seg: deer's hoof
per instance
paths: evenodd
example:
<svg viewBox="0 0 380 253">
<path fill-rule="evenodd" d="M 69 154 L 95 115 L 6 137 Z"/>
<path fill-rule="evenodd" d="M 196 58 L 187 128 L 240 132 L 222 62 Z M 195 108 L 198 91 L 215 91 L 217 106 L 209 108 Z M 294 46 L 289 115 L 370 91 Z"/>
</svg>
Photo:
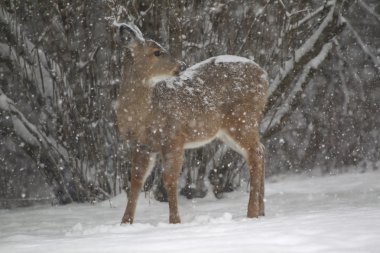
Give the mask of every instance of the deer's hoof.
<svg viewBox="0 0 380 253">
<path fill-rule="evenodd" d="M 121 225 L 128 224 L 132 224 L 133 223 L 133 219 L 130 217 L 123 217 L 121 223 Z"/>
<path fill-rule="evenodd" d="M 181 223 L 181 221 L 179 217 L 180 216 L 172 216 L 174 217 L 170 216 L 169 221 L 171 224 L 177 224 Z"/>
</svg>

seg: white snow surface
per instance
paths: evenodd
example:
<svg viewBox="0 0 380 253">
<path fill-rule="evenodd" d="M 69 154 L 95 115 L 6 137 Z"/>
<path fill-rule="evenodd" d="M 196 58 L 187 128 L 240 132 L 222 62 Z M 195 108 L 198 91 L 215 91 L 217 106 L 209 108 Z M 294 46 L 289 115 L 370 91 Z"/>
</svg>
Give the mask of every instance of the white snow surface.
<svg viewBox="0 0 380 253">
<path fill-rule="evenodd" d="M 283 176 L 269 179 L 266 185 L 266 216 L 258 219 L 249 219 L 245 218 L 248 195 L 244 189 L 224 195 L 223 199 L 217 200 L 209 194 L 206 198 L 191 201 L 180 197 L 180 211 L 183 223 L 175 225 L 168 224 L 168 208 L 166 203 L 161 203 L 141 194 L 134 225 L 119 225 L 126 202 L 124 194 L 112 199 L 112 208 L 108 201 L 94 205 L 86 204 L 73 204 L 65 206 L 42 206 L 9 210 L 0 210 L 0 252 L 93 252 L 179 252 L 183 253 L 208 252 L 331 252 L 380 252 L 380 170 L 366 173 L 354 173 L 330 176 L 313 177 L 302 175 Z"/>
</svg>

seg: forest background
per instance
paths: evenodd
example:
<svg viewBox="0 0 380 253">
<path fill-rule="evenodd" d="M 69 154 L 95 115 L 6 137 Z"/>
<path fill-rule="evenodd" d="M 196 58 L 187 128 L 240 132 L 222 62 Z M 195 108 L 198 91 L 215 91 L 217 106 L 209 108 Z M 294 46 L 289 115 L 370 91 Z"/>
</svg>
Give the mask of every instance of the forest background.
<svg viewBox="0 0 380 253">
<path fill-rule="evenodd" d="M 262 141 L 266 148 L 266 176 L 282 173 L 340 173 L 351 167 L 365 169 L 378 169 L 380 164 L 380 3 L 376 0 L 331 0 L 327 1 L 305 0 L 219 0 L 215 1 L 195 0 L 151 0 L 58 1 L 2 0 L 0 4 L 0 208 L 29 205 L 37 202 L 66 203 L 103 200 L 116 195 L 128 188 L 129 154 L 128 148 L 118 134 L 114 106 L 120 84 L 123 51 L 113 40 L 112 21 L 133 22 L 140 27 L 145 36 L 161 43 L 176 57 L 191 65 L 212 56 L 227 54 L 239 55 L 252 59 L 268 71 L 270 82 L 270 93 L 264 119 L 261 127 Z M 247 177 L 244 160 L 220 142 L 216 141 L 202 148 L 186 151 L 180 192 L 189 198 L 202 197 L 210 190 L 219 198 L 224 192 L 236 189 Z M 144 186 L 159 200 L 166 200 L 161 178 L 161 167 L 159 162 Z"/>
</svg>

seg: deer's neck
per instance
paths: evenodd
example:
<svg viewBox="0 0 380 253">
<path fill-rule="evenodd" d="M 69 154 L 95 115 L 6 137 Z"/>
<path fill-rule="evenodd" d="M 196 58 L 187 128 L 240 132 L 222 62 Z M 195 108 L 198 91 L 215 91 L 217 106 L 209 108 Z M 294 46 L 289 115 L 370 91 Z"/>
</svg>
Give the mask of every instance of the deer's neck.
<svg viewBox="0 0 380 253">
<path fill-rule="evenodd" d="M 132 72 L 130 76 L 125 79 L 122 89 L 120 93 L 121 97 L 119 98 L 125 103 L 126 109 L 135 107 L 141 109 L 140 112 L 141 113 L 145 112 L 143 110 L 149 109 L 151 104 L 152 88 L 148 86 L 145 79 L 139 76 L 137 76 Z"/>
<path fill-rule="evenodd" d="M 117 116 L 118 120 L 120 126 L 119 129 L 122 135 L 128 140 L 136 140 L 144 142 L 143 138 L 146 134 L 145 135 L 146 129 L 144 128 L 149 126 L 148 122 L 150 117 L 152 108 L 151 106 L 152 92 L 151 88 L 145 85 L 142 85 L 143 80 L 138 79 L 134 75 L 132 71 L 130 76 L 126 76 L 127 72 L 124 75 L 122 86 L 119 93 L 118 100 Z"/>
<path fill-rule="evenodd" d="M 152 94 L 152 88 L 148 84 L 146 79 L 133 65 L 128 69 L 124 69 L 122 86 L 120 91 L 118 100 L 119 104 L 119 116 L 127 117 L 127 121 L 132 121 L 138 123 L 144 120 L 150 114 L 152 107 L 151 108 Z"/>
</svg>

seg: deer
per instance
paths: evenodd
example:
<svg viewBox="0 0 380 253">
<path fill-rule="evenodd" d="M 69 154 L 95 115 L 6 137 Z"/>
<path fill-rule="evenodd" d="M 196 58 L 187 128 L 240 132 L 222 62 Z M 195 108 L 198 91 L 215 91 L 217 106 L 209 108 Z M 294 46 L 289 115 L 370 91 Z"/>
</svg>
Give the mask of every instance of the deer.
<svg viewBox="0 0 380 253">
<path fill-rule="evenodd" d="M 163 179 L 168 198 L 169 212 L 169 222 L 175 224 L 181 222 L 178 209 L 177 186 L 182 166 L 185 149 L 199 148 L 217 138 L 244 157 L 248 165 L 250 178 L 250 190 L 247 214 L 247 218 L 257 218 L 264 215 L 264 152 L 260 139 L 259 126 L 266 103 L 268 85 L 267 72 L 250 59 L 231 55 L 215 56 L 185 69 L 183 63 L 173 57 L 156 41 L 145 38 L 139 28 L 132 23 L 114 23 L 115 31 L 115 39 L 126 55 L 121 65 L 122 73 L 120 88 L 118 93 L 116 114 L 119 133 L 122 139 L 126 141 L 131 149 L 131 186 L 126 208 L 122 220 L 122 224 L 132 224 L 134 221 L 137 201 L 146 178 L 160 154 L 163 166 Z"/>
</svg>

